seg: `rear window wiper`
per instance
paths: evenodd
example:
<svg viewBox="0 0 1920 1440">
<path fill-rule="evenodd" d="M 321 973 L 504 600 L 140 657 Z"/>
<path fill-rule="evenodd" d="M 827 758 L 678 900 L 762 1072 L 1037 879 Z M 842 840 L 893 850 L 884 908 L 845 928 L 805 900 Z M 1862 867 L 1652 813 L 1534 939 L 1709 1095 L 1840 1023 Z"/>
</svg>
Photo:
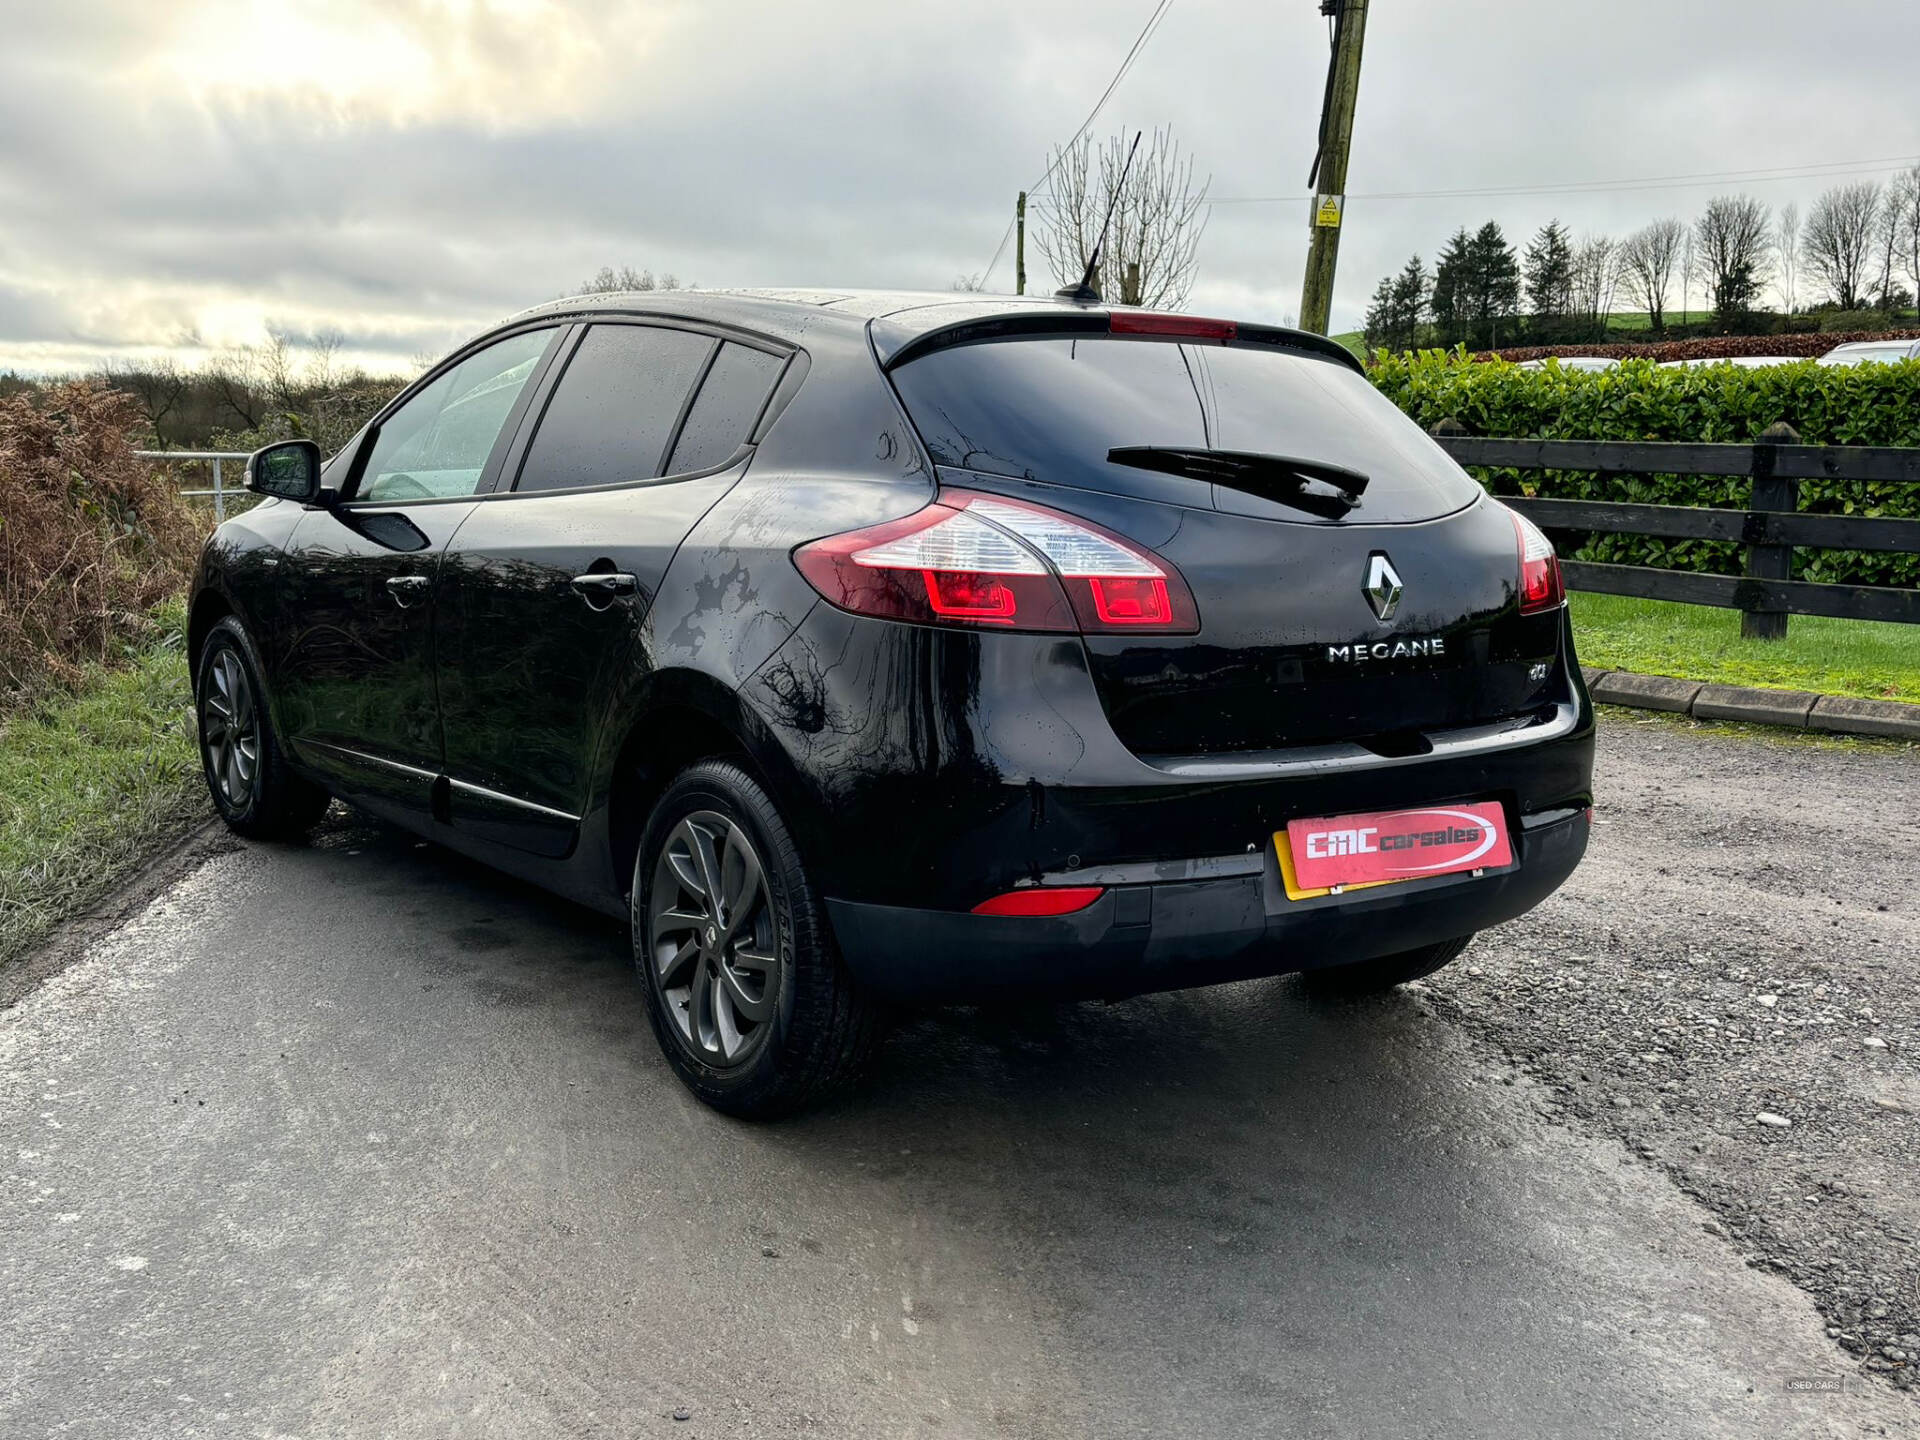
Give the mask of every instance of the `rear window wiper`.
<svg viewBox="0 0 1920 1440">
<path fill-rule="evenodd" d="M 1199 448 L 1133 446 L 1111 448 L 1106 455 L 1110 463 L 1204 480 L 1325 519 L 1338 520 L 1359 507 L 1370 478 L 1366 474 L 1322 462 L 1286 456 Z"/>
</svg>

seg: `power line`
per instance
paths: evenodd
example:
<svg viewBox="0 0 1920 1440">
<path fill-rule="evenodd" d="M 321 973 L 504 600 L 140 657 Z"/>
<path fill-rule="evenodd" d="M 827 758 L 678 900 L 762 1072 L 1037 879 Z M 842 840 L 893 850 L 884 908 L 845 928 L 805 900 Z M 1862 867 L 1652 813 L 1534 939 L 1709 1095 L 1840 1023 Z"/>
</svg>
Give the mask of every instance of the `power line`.
<svg viewBox="0 0 1920 1440">
<path fill-rule="evenodd" d="M 1058 148 L 1053 159 L 1039 178 L 1025 188 L 1031 194 L 1056 171 L 1066 151 L 1079 143 L 1132 67 L 1171 7 L 1173 0 L 1157 0 L 1155 7 L 1090 112 L 1066 144 Z M 1014 227 L 1011 220 L 982 278 L 983 285 L 1001 258 Z"/>
<path fill-rule="evenodd" d="M 985 271 L 982 272 L 980 283 L 984 287 L 994 268 L 997 264 L 1015 230 L 1016 219 L 1009 219 L 1007 226 Z"/>
<path fill-rule="evenodd" d="M 1601 194 L 1640 190 L 1678 188 L 1733 182 L 1751 183 L 1812 178 L 1834 178 L 1857 174 L 1884 173 L 1888 168 L 1920 163 L 1920 156 L 1909 155 L 1870 160 L 1842 161 L 1795 167 L 1773 167 L 1625 180 L 1573 182 L 1543 185 L 1500 186 L 1391 192 L 1349 192 L 1348 200 L 1395 200 L 1513 196 L 1557 194 Z M 1280 196 L 1210 198 L 1211 205 L 1303 203 L 1304 194 Z"/>
</svg>

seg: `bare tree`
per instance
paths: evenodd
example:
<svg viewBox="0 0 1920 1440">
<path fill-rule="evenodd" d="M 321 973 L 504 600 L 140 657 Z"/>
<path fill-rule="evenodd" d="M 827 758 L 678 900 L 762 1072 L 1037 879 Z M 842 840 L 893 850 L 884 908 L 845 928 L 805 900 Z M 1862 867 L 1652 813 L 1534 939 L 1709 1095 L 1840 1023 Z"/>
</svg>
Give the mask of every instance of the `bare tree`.
<svg viewBox="0 0 1920 1440">
<path fill-rule="evenodd" d="M 1902 172 L 1887 186 L 1875 224 L 1873 239 L 1874 262 L 1872 268 L 1875 274 L 1874 293 L 1880 308 L 1890 321 L 1897 308 L 1904 305 L 1904 289 L 1897 284 L 1898 267 L 1905 250 L 1905 222 L 1903 190 L 1906 172 Z"/>
<path fill-rule="evenodd" d="M 1908 279 L 1913 281 L 1916 304 L 1920 308 L 1920 164 L 1902 173 L 1890 184 L 1888 195 L 1888 208 L 1898 215 L 1898 229 L 1903 266 Z"/>
<path fill-rule="evenodd" d="M 1650 330 L 1664 331 L 1664 313 L 1675 271 L 1679 265 L 1689 231 L 1678 219 L 1667 217 L 1644 227 L 1624 243 L 1621 256 L 1621 285 L 1627 297 L 1648 314 Z"/>
<path fill-rule="evenodd" d="M 1801 254 L 1800 233 L 1800 212 L 1797 204 L 1790 203 L 1782 207 L 1778 215 L 1774 235 L 1775 272 L 1784 314 L 1791 316 L 1797 308 L 1797 280 Z"/>
<path fill-rule="evenodd" d="M 331 394 L 338 388 L 341 378 L 339 352 L 343 343 L 343 335 L 336 329 L 325 329 L 314 334 L 308 343 L 309 354 L 304 379 L 307 388 Z"/>
<path fill-rule="evenodd" d="M 1205 200 L 1211 177 L 1195 184 L 1193 158 L 1182 154 L 1170 128 L 1156 131 L 1127 169 L 1128 138 L 1115 136 L 1096 149 L 1091 137 L 1072 150 L 1057 150 L 1036 235 L 1037 246 L 1063 287 L 1079 282 L 1101 237 L 1102 226 L 1111 205 L 1112 219 L 1101 262 L 1108 281 L 1094 280 L 1108 300 L 1130 305 L 1177 307 L 1187 300 L 1197 272 L 1197 252 L 1208 214 Z"/>
<path fill-rule="evenodd" d="M 1731 317 L 1742 316 L 1752 309 L 1766 277 L 1769 224 L 1768 208 L 1749 196 L 1719 196 L 1711 200 L 1694 226 L 1695 249 L 1716 317 L 1724 324 Z"/>
<path fill-rule="evenodd" d="M 293 338 L 284 328 L 270 324 L 266 327 L 267 343 L 257 354 L 260 382 L 271 405 L 282 413 L 296 410 L 295 398 L 296 380 L 293 358 Z"/>
<path fill-rule="evenodd" d="M 134 395 L 150 429 L 158 439 L 162 424 L 181 403 L 189 388 L 192 377 L 170 356 L 143 363 L 109 363 L 106 373 L 107 382 L 114 388 Z"/>
<path fill-rule="evenodd" d="M 1603 334 L 1620 276 L 1621 244 L 1612 237 L 1602 234 L 1584 238 L 1575 249 L 1573 272 L 1574 308 L 1586 321 L 1596 336 Z"/>
<path fill-rule="evenodd" d="M 669 272 L 656 277 L 649 269 L 636 270 L 630 266 L 616 268 L 603 266 L 596 274 L 571 293 L 581 295 L 659 290 L 668 291 L 682 288 L 678 278 Z"/>
<path fill-rule="evenodd" d="M 950 289 L 957 292 L 976 293 L 985 291 L 985 277 L 981 272 L 957 276 L 950 285 Z"/>
<path fill-rule="evenodd" d="M 1830 188 L 1819 197 L 1810 213 L 1802 241 L 1807 267 L 1826 287 L 1842 310 L 1859 309 L 1872 261 L 1874 235 L 1882 198 L 1881 186 L 1871 181 Z"/>
<path fill-rule="evenodd" d="M 1680 269 L 1682 288 L 1682 306 L 1680 322 L 1683 326 L 1691 322 L 1690 287 L 1701 274 L 1697 236 L 1694 227 L 1690 225 L 1685 228 Z"/>
<path fill-rule="evenodd" d="M 252 430 L 258 426 L 264 409 L 261 393 L 261 369 L 257 352 L 249 345 L 238 345 L 227 348 L 207 361 L 206 372 L 213 396 L 219 410 L 232 416 L 240 430 Z"/>
</svg>

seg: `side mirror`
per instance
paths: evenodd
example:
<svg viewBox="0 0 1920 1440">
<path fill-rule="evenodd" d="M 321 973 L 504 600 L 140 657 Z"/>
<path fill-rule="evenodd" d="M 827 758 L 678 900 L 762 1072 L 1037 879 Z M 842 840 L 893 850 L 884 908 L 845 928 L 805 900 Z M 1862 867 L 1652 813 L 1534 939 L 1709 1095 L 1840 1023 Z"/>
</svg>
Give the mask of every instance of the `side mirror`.
<svg viewBox="0 0 1920 1440">
<path fill-rule="evenodd" d="M 299 439 L 269 445 L 254 452 L 248 460 L 244 480 L 245 488 L 264 495 L 309 504 L 318 502 L 321 492 L 322 457 L 318 445 L 311 440 Z"/>
</svg>

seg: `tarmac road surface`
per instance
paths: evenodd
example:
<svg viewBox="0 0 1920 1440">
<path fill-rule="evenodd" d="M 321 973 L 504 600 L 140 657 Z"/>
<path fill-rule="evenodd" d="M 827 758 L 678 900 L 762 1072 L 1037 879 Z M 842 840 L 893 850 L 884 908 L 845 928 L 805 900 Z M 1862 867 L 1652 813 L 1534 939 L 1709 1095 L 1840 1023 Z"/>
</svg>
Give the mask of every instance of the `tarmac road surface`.
<svg viewBox="0 0 1920 1440">
<path fill-rule="evenodd" d="M 1360 1005 L 1315 1005 L 1287 979 L 1105 1005 L 937 1014 L 894 1034 L 865 1089 L 801 1120 L 757 1128 L 716 1117 L 684 1093 L 657 1054 L 618 929 L 386 829 L 337 823 L 310 848 L 249 846 L 213 856 L 0 1018 L 0 1437 L 1064 1436 L 1884 1436 L 1920 1434 L 1914 1399 L 1856 1375 L 1805 1292 L 1742 1259 L 1701 1206 L 1614 1137 L 1560 1118 L 1549 1094 L 1419 990 Z M 1642 733 L 1610 731 L 1602 769 L 1625 783 L 1669 761 Z M 1845 1385 L 1847 1393 L 1795 1393 L 1796 1378 Z"/>
</svg>

